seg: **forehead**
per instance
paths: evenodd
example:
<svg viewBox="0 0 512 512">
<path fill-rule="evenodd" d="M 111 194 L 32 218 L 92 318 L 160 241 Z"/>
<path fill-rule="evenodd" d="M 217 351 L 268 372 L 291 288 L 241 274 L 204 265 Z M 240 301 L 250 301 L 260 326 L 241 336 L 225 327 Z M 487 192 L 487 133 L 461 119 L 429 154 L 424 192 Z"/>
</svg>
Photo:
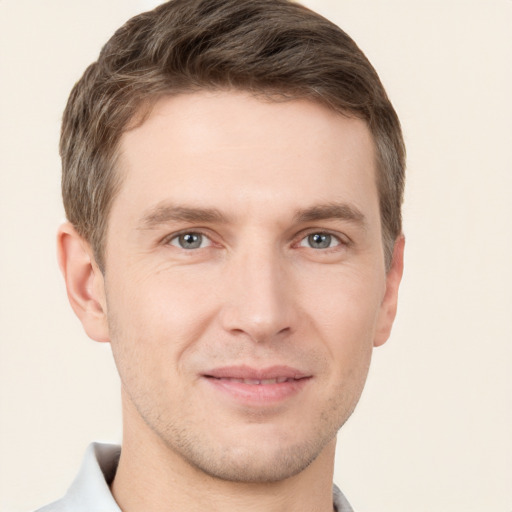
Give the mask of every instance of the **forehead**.
<svg viewBox="0 0 512 512">
<path fill-rule="evenodd" d="M 166 200 L 200 206 L 222 207 L 241 213 L 275 211 L 277 206 L 295 211 L 322 202 L 351 200 L 359 209 L 374 208 L 377 200 L 374 144 L 369 130 L 363 120 L 341 115 L 319 104 L 307 100 L 265 101 L 241 92 L 202 92 L 162 98 L 156 103 L 147 119 L 139 126 L 126 132 L 121 139 L 119 165 L 122 181 L 121 190 L 113 205 L 113 210 L 129 204 L 133 209 L 144 210 Z"/>
</svg>

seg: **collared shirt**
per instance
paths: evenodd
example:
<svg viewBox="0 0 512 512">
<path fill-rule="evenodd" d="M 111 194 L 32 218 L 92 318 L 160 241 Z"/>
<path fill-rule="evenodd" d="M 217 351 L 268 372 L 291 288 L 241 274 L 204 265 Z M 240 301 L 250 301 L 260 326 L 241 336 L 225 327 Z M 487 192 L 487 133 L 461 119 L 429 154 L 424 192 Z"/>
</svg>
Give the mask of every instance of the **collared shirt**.
<svg viewBox="0 0 512 512">
<path fill-rule="evenodd" d="M 92 443 L 87 450 L 80 471 L 66 494 L 63 498 L 40 509 L 35 512 L 122 512 L 113 497 L 109 487 L 115 475 L 121 451 L 120 446 L 100 443 Z M 333 499 L 334 509 L 338 512 L 353 512 L 351 506 L 338 488 L 333 485 Z"/>
</svg>

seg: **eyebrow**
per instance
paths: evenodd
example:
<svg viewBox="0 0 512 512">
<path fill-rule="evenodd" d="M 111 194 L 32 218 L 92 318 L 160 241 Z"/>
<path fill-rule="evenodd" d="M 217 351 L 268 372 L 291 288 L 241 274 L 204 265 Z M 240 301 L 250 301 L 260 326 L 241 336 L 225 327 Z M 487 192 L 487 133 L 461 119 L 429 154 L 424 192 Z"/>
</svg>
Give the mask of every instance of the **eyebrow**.
<svg viewBox="0 0 512 512">
<path fill-rule="evenodd" d="M 199 222 L 228 224 L 229 218 L 219 210 L 215 208 L 204 208 L 188 207 L 165 203 L 157 205 L 144 214 L 138 226 L 140 230 L 152 229 L 169 222 L 184 222 L 197 223 Z M 321 205 L 317 205 L 304 209 L 298 210 L 294 216 L 294 221 L 298 223 L 312 222 L 322 220 L 336 219 L 348 221 L 365 227 L 366 223 L 366 219 L 363 213 L 355 206 L 344 203 L 328 203 Z"/>
<path fill-rule="evenodd" d="M 142 218 L 139 224 L 139 229 L 152 229 L 162 224 L 170 222 L 186 222 L 195 223 L 199 222 L 218 223 L 228 223 L 227 217 L 217 209 L 211 208 L 200 208 L 188 207 L 170 204 L 160 204 L 148 211 Z"/>
<path fill-rule="evenodd" d="M 300 223 L 317 221 L 322 220 L 336 219 L 348 221 L 366 227 L 366 216 L 356 207 L 346 203 L 327 203 L 327 204 L 312 206 L 312 207 L 297 211 L 295 215 L 295 220 Z"/>
</svg>

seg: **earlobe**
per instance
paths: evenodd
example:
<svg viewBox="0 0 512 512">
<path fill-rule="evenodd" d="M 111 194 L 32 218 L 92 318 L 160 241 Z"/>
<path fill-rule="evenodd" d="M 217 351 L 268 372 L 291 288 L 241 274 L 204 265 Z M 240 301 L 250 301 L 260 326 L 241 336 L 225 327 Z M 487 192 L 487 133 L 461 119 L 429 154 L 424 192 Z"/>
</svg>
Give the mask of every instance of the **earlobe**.
<svg viewBox="0 0 512 512">
<path fill-rule="evenodd" d="M 404 254 L 405 239 L 402 234 L 395 242 L 391 266 L 387 273 L 386 280 L 386 291 L 381 306 L 374 343 L 375 348 L 385 343 L 389 337 L 396 314 L 398 297 L 398 292 L 403 272 Z"/>
<path fill-rule="evenodd" d="M 65 281 L 69 301 L 75 313 L 80 320 L 88 336 L 96 341 L 105 342 L 110 341 L 108 329 L 104 282 L 103 276 L 94 259 L 93 252 L 88 242 L 81 237 L 69 222 L 66 222 L 59 227 L 57 238 L 57 246 L 58 262 Z"/>
</svg>

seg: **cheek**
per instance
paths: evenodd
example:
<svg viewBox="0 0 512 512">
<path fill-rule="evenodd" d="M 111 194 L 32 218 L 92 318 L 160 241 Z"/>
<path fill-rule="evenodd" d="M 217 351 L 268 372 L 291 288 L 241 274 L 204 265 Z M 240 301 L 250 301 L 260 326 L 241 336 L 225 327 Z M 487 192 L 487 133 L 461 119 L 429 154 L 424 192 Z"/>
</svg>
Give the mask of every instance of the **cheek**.
<svg viewBox="0 0 512 512">
<path fill-rule="evenodd" d="M 328 334 L 328 338 L 332 340 L 339 339 L 339 345 L 350 344 L 356 341 L 373 340 L 373 335 L 376 327 L 385 285 L 385 278 L 375 271 L 369 270 L 362 271 L 357 269 L 345 268 L 335 269 L 329 273 L 320 272 L 303 281 L 304 310 L 311 315 L 311 319 L 318 327 Z"/>
<path fill-rule="evenodd" d="M 181 355 L 193 341 L 198 339 L 214 315 L 214 307 L 211 293 L 207 293 L 199 287 L 190 276 L 180 278 L 179 273 L 168 274 L 161 272 L 151 272 L 135 280 L 122 278 L 130 273 L 119 274 L 110 278 L 107 287 L 108 318 L 113 350 L 120 346 L 123 353 L 141 363 L 152 363 L 156 368 L 164 362 L 169 365 L 172 360 L 179 359 Z"/>
<path fill-rule="evenodd" d="M 369 369 L 383 289 L 381 277 L 370 272 L 364 275 L 357 271 L 346 271 L 332 272 L 328 278 L 322 279 L 318 275 L 315 281 L 314 293 L 310 292 L 308 298 L 308 305 L 304 306 L 304 310 L 309 312 L 309 321 L 316 331 L 318 338 L 323 340 L 327 358 L 332 361 L 330 378 L 332 386 L 338 389 L 335 396 L 339 393 L 354 405 L 362 390 Z"/>
</svg>

